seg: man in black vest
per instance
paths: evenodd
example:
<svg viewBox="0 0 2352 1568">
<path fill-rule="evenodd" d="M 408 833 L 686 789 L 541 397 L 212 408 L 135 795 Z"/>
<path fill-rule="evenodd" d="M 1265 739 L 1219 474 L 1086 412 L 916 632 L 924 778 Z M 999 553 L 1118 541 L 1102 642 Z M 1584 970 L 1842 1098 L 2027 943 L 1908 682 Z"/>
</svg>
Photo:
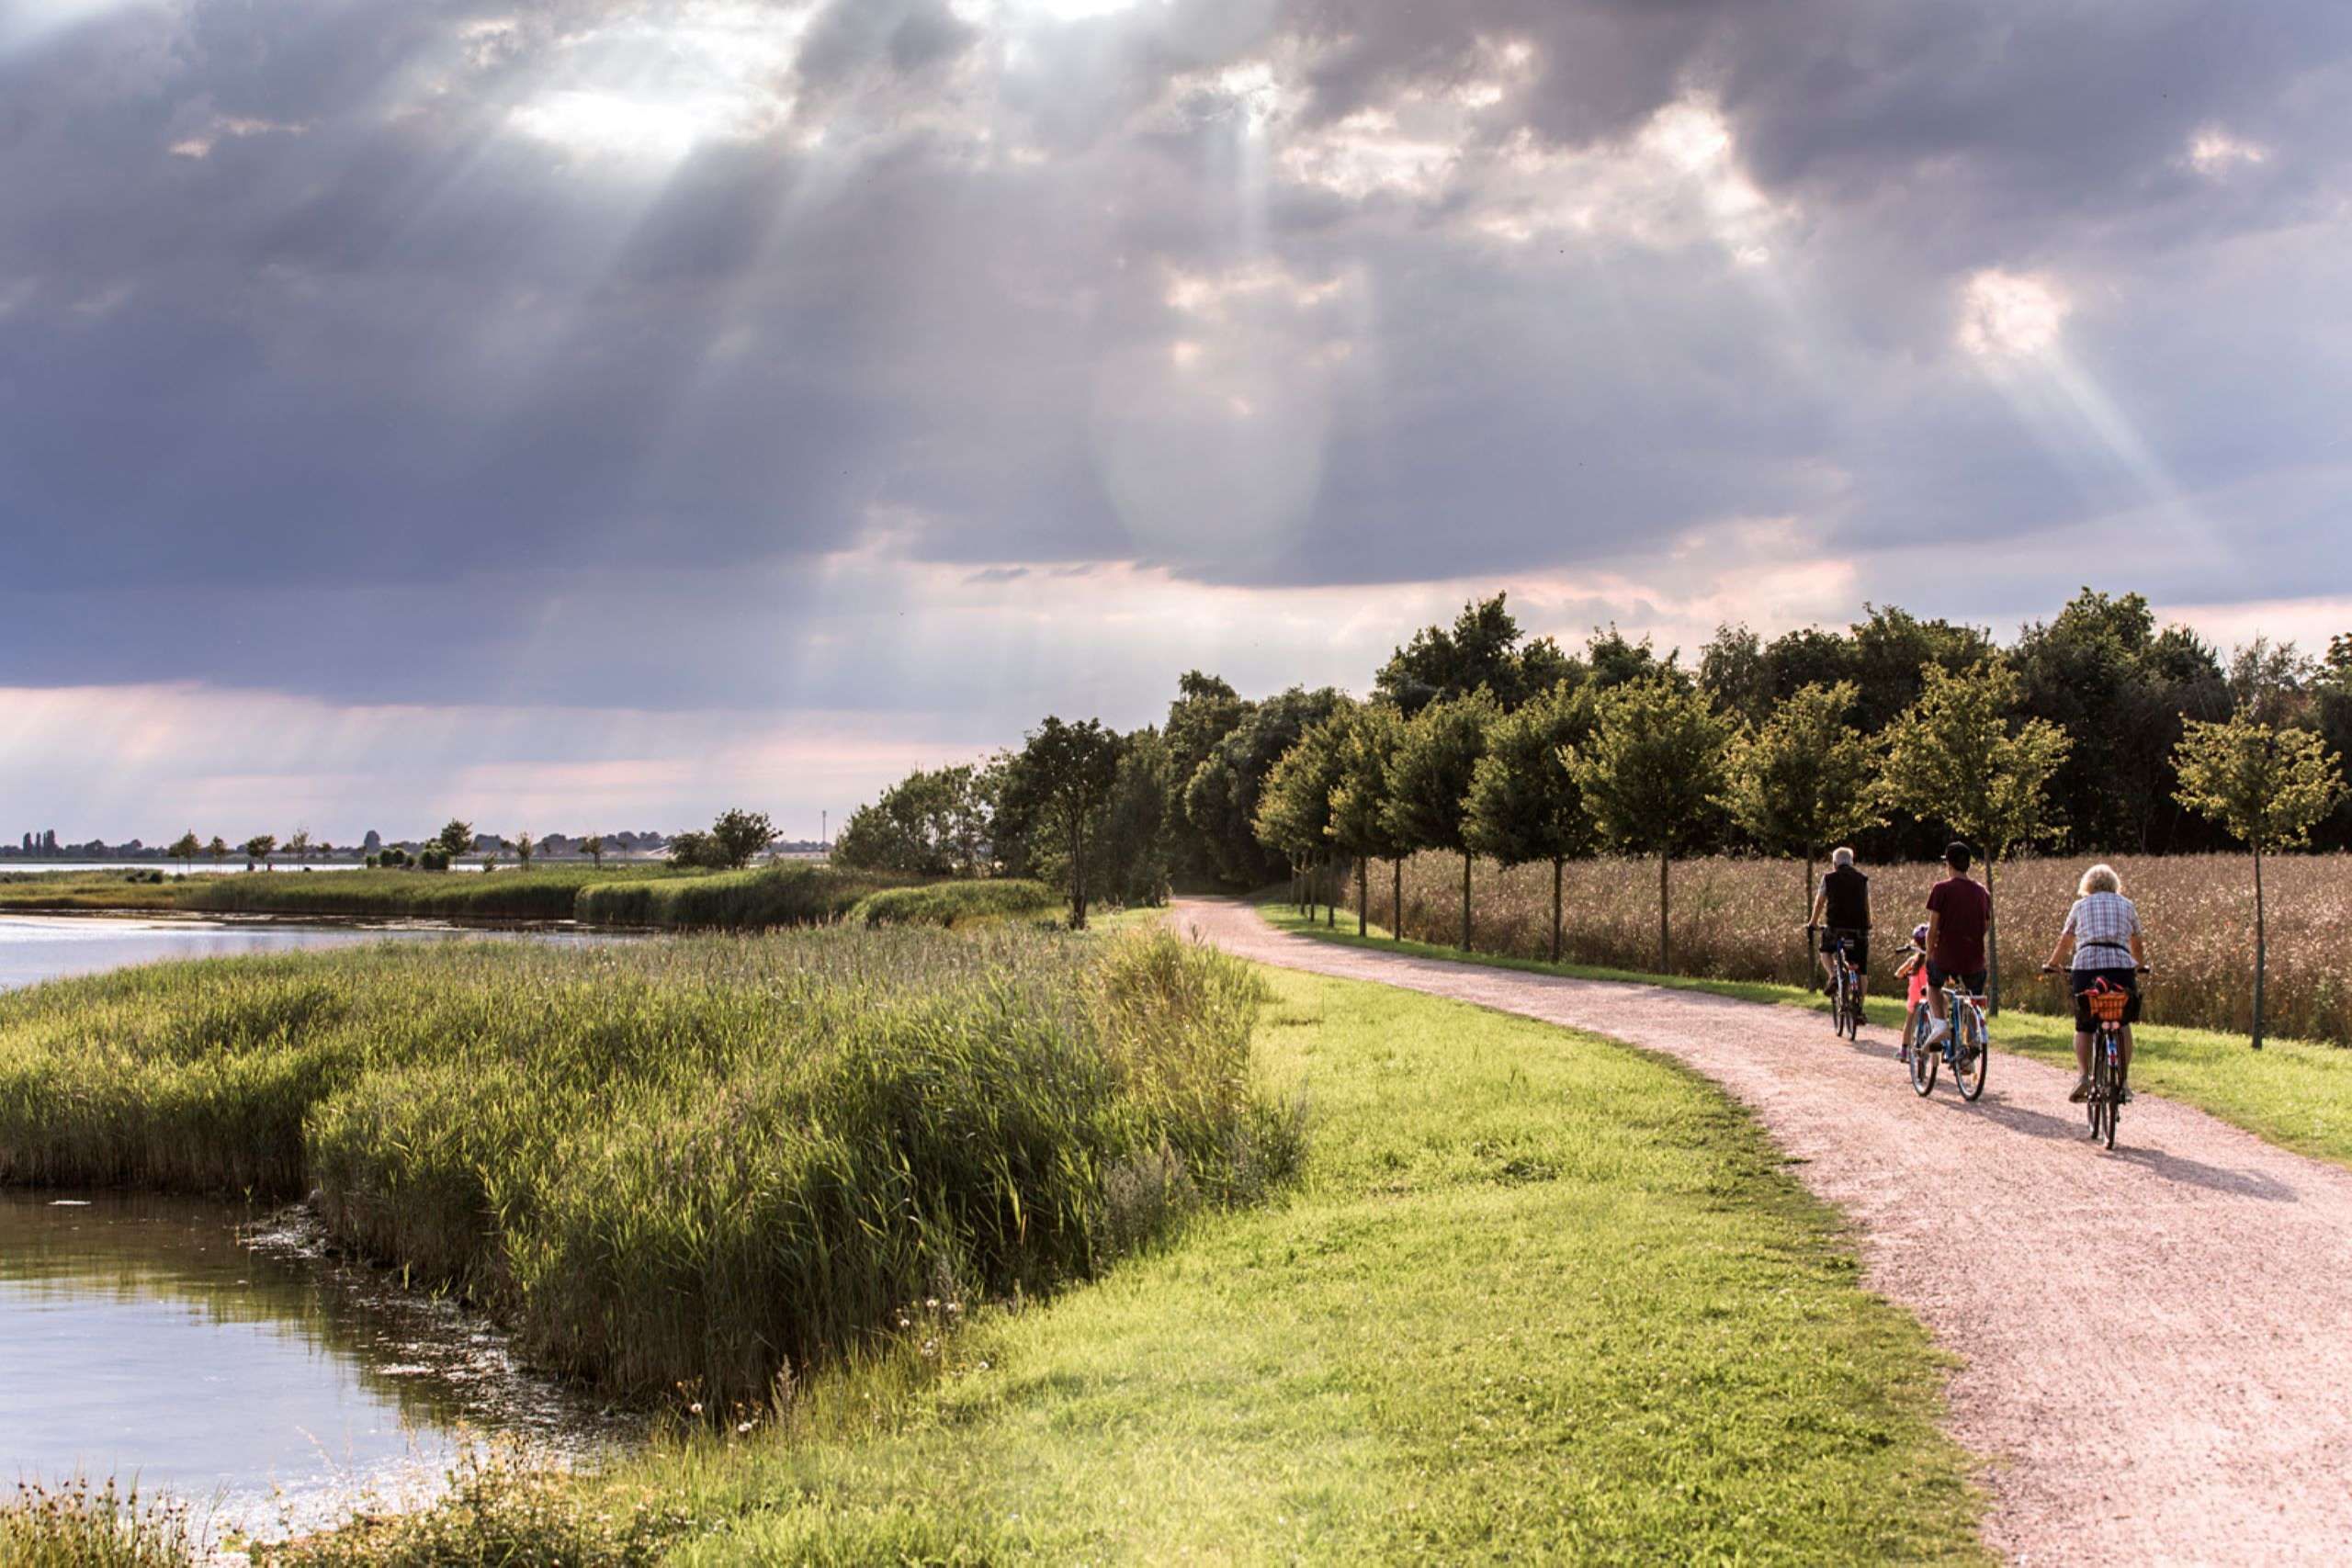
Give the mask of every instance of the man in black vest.
<svg viewBox="0 0 2352 1568">
<path fill-rule="evenodd" d="M 1854 852 L 1847 846 L 1833 851 L 1831 870 L 1821 879 L 1810 921 L 1822 931 L 1818 962 L 1823 976 L 1825 991 L 1834 991 L 1834 973 L 1831 957 L 1841 942 L 1850 943 L 1850 955 L 1860 979 L 1866 987 L 1871 916 L 1868 877 L 1854 866 Z"/>
</svg>

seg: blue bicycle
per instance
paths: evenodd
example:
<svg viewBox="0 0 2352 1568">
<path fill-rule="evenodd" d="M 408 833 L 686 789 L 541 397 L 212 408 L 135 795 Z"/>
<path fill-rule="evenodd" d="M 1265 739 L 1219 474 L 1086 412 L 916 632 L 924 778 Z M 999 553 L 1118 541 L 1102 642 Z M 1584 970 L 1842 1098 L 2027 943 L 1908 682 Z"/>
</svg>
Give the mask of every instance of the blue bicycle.
<svg viewBox="0 0 2352 1568">
<path fill-rule="evenodd" d="M 1944 985 L 1945 1015 L 1951 1026 L 1940 1044 L 1928 1044 L 1933 1023 L 1932 1010 L 1923 1006 L 1915 1010 L 1911 1022 L 1909 1067 L 1914 1092 L 1924 1099 L 1932 1092 L 1940 1066 L 1949 1066 L 1964 1100 L 1973 1102 L 1982 1095 L 1985 1085 L 1990 1045 L 1982 999 L 1962 988 L 1954 978 Z"/>
</svg>

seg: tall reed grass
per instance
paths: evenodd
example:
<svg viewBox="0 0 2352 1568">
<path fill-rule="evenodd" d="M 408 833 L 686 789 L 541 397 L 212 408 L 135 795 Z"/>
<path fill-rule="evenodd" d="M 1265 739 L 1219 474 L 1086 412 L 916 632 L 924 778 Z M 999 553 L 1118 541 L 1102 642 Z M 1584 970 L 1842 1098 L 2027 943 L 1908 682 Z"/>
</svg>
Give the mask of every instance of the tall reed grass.
<svg viewBox="0 0 2352 1568">
<path fill-rule="evenodd" d="M 580 951 L 497 943 L 386 945 L 324 954 L 153 965 L 0 996 L 0 1180 L 310 1196 L 331 1231 L 372 1256 L 461 1290 L 513 1326 L 526 1356 L 630 1396 L 693 1386 L 707 1402 L 757 1401 L 785 1374 L 854 1346 L 911 1300 L 1041 1292 L 1092 1270 L 1193 1204 L 1245 1199 L 1288 1168 L 1297 1128 L 1253 1088 L 1248 1049 L 1260 985 L 1243 965 L 1157 932 L 1098 943 L 1009 927 L 969 935 L 888 928 L 662 941 Z"/>
<path fill-rule="evenodd" d="M 2250 1030 L 2254 906 L 2249 863 L 2237 855 L 2113 858 L 2147 928 L 2154 974 L 2145 989 L 2150 1021 L 2233 1031 Z M 1805 985 L 1813 973 L 1799 927 L 1810 908 L 1810 888 L 1798 862 L 1716 858 L 1678 863 L 1674 868 L 1671 952 L 1678 975 Z M 2352 856 L 2280 856 L 2265 863 L 2270 942 L 2267 1026 L 2285 1035 L 2352 1045 L 2352 988 L 2342 943 L 2352 924 Z M 1564 953 L 1570 963 L 1641 971 L 1657 966 L 1657 863 L 1607 859 L 1568 866 Z M 2006 863 L 1996 871 L 2006 1004 L 2030 1010 L 2065 1011 L 2062 993 L 2035 975 L 2064 920 L 2086 859 L 2041 858 Z M 1480 951 L 1532 959 L 1549 953 L 1551 873 L 1547 863 L 1506 870 L 1480 861 L 1473 881 L 1473 946 Z M 1901 949 L 1941 867 L 1921 863 L 1870 867 L 1877 923 L 1871 958 L 1874 988 L 1887 995 Z M 1461 859 L 1442 852 L 1408 859 L 1404 880 L 1404 931 L 1417 941 L 1458 942 Z M 1370 879 L 1370 919 L 1388 924 L 1392 894 L 1384 863 Z M 1340 901 L 1353 909 L 1352 878 Z"/>
<path fill-rule="evenodd" d="M 734 872 L 595 884 L 581 890 L 573 912 L 581 922 L 602 925 L 682 930 L 749 930 L 823 923 L 842 919 L 863 899 L 878 891 L 916 884 L 922 879 L 895 873 L 837 870 L 828 865 L 805 863 L 771 866 Z"/>
</svg>

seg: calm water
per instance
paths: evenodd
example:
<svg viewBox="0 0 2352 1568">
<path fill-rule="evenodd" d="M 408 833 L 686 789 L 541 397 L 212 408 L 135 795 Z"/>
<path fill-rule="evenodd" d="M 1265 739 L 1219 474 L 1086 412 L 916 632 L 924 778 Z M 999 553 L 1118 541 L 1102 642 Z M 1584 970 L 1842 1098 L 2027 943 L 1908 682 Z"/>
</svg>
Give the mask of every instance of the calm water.
<svg viewBox="0 0 2352 1568">
<path fill-rule="evenodd" d="M 304 925 L 265 920 L 156 919 L 91 916 L 0 916 L 0 991 L 59 976 L 91 973 L 154 961 L 332 948 L 388 940 L 440 940 L 492 934 L 538 941 L 576 942 L 613 940 L 612 934 L 547 931 L 493 933 L 424 923 L 364 927 Z"/>
<path fill-rule="evenodd" d="M 168 1492 L 209 1512 L 216 1527 L 266 1534 L 323 1522 L 371 1499 L 387 1505 L 423 1500 L 466 1444 L 508 1434 L 559 1455 L 577 1455 L 617 1438 L 618 1428 L 577 1397 L 517 1371 L 495 1334 L 470 1314 L 390 1287 L 379 1271 L 320 1258 L 299 1231 L 244 1225 L 251 1216 L 218 1203 L 123 1194 L 0 1191 L 0 1481 L 114 1476 L 145 1493 Z"/>
</svg>

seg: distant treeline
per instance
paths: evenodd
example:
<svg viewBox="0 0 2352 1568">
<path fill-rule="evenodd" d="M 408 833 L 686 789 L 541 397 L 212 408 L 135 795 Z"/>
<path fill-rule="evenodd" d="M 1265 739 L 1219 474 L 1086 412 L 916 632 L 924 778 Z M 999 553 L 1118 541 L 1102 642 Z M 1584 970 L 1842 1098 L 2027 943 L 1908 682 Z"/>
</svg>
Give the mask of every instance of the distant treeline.
<svg viewBox="0 0 2352 1568">
<path fill-rule="evenodd" d="M 1986 629 L 1879 606 L 1845 630 L 1811 627 L 1766 639 L 1744 626 L 1724 626 L 1694 659 L 1598 630 L 1578 655 L 1522 633 L 1501 594 L 1467 607 L 1453 625 L 1419 630 L 1371 677 L 1369 705 L 1409 721 L 1431 705 L 1484 694 L 1499 716 L 1566 687 L 1589 697 L 1648 680 L 1699 696 L 1730 733 L 1761 730 L 1802 692 L 1850 690 L 1834 721 L 1843 732 L 1880 738 L 1922 698 L 1932 671 L 1956 677 L 1990 667 L 2001 673 L 2001 717 L 2013 731 L 2043 720 L 2067 740 L 2045 784 L 2036 838 L 2047 848 L 2137 853 L 2200 852 L 2235 846 L 2222 827 L 2183 807 L 2175 753 L 2188 723 L 2248 716 L 2275 729 L 2313 730 L 2330 753 L 2352 750 L 2352 634 L 2335 637 L 2322 659 L 2261 639 L 2225 654 L 2184 626 L 2160 626 L 2143 596 L 2084 591 L 2048 621 L 2030 624 L 2004 647 Z M 1125 901 L 1154 901 L 1173 886 L 1260 886 L 1290 874 L 1298 853 L 1260 834 L 1261 795 L 1278 762 L 1315 727 L 1357 703 L 1337 688 L 1297 688 L 1250 701 L 1216 674 L 1185 672 L 1163 725 L 1107 738 L 1116 761 L 1077 843 L 1096 889 Z M 1032 747 L 1004 751 L 984 764 L 916 773 L 850 818 L 834 849 L 844 863 L 941 874 L 997 871 L 1067 881 L 1072 841 Z M 1851 834 L 1869 860 L 1927 859 L 1941 849 L 1951 826 L 1897 806 Z M 1688 852 L 1781 851 L 1718 798 L 1684 824 Z M 2339 804 L 2312 831 L 2319 848 L 2352 848 L 2352 809 Z"/>
</svg>

